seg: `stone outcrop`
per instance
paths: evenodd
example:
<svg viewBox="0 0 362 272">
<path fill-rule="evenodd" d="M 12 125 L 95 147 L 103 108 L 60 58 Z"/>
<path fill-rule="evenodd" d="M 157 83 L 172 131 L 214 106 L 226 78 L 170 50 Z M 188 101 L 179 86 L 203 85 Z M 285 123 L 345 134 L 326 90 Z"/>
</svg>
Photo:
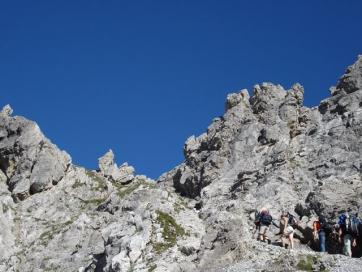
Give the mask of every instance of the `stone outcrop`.
<svg viewBox="0 0 362 272">
<path fill-rule="evenodd" d="M 131 166 L 127 166 L 129 165 L 127 163 L 123 163 L 118 169 L 117 164 L 114 163 L 114 155 L 112 150 L 109 150 L 105 155 L 100 158 L 99 159 L 99 166 L 100 172 L 104 177 L 109 178 L 114 181 L 118 182 L 122 184 L 126 184 L 130 182 L 134 179 L 134 173 L 135 169 Z"/>
<path fill-rule="evenodd" d="M 331 90 L 331 95 L 314 108 L 308 108 L 303 105 L 304 88 L 297 83 L 288 89 L 269 83 L 256 84 L 251 96 L 245 89 L 227 96 L 224 115 L 213 120 L 204 134 L 189 137 L 184 146 L 185 161 L 155 181 L 136 174 L 134 168 L 125 163 L 118 167 L 111 150 L 99 159 L 99 170 L 88 170 L 71 164 L 70 157 L 45 138 L 36 123 L 19 116 L 12 116 L 12 108 L 6 105 L 0 113 L 0 242 L 0 271 L 103 271 L 107 272 L 130 271 L 332 271 L 360 271 L 362 261 L 358 258 L 351 259 L 339 254 L 339 244 L 328 236 L 328 250 L 336 255 L 318 253 L 312 240 L 311 227 L 316 216 L 322 213 L 333 223 L 339 213 L 350 207 L 354 213 L 361 213 L 362 199 L 362 57 L 359 57 Z M 283 209 L 297 214 L 301 221 L 296 234 L 296 249 L 292 251 L 279 247 L 278 228 L 271 228 L 271 246 L 254 240 L 253 218 L 255 210 L 267 206 L 276 220 Z M 362 238 L 354 252 L 355 257 L 362 256 Z"/>
<path fill-rule="evenodd" d="M 358 61 L 347 69 L 346 74 L 342 76 L 330 97 L 322 101 L 318 107 L 308 108 L 303 106 L 303 87 L 299 84 L 295 84 L 288 90 L 284 90 L 282 86 L 265 83 L 255 86 L 250 98 L 245 90 L 227 96 L 225 115 L 214 120 L 206 132 L 198 137 L 192 136 L 186 141 L 184 149 L 185 162 L 168 174 L 163 175 L 159 181 L 173 187 L 182 195 L 197 200 L 201 218 L 205 222 L 206 231 L 200 251 L 200 269 L 212 269 L 222 263 L 226 255 L 230 258 L 236 258 L 237 253 L 230 253 L 250 242 L 251 236 L 252 217 L 254 210 L 266 206 L 276 218 L 283 209 L 297 212 L 302 219 L 301 227 L 297 234 L 302 244 L 307 242 L 312 248 L 311 235 L 312 222 L 317 215 L 323 213 L 332 222 L 336 222 L 338 214 L 350 207 L 354 213 L 361 212 L 361 194 L 362 122 L 361 56 Z M 356 257 L 361 254 L 360 249 L 356 249 Z M 275 242 L 279 237 L 275 235 Z"/>
<path fill-rule="evenodd" d="M 12 194 L 15 200 L 20 200 L 24 199 L 30 195 L 36 193 L 49 189 L 63 178 L 71 161 L 70 157 L 65 151 L 60 151 L 57 147 L 44 137 L 37 124 L 19 116 L 11 117 L 12 110 L 8 104 L 3 109 L 0 114 L 0 168 L 7 178 L 7 183 Z"/>
</svg>

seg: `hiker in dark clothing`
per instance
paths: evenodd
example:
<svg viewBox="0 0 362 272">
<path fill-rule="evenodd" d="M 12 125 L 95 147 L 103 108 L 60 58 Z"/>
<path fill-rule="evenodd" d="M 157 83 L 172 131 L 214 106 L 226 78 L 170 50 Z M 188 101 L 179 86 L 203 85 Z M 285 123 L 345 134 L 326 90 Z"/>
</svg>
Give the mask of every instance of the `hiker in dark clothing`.
<svg viewBox="0 0 362 272">
<path fill-rule="evenodd" d="M 339 227 L 340 225 L 339 234 L 339 242 L 342 243 L 342 238 L 343 240 L 343 253 L 347 256 L 352 257 L 352 247 L 356 247 L 357 243 L 357 238 L 359 235 L 358 230 L 359 220 L 354 216 L 350 216 L 349 211 L 350 213 L 350 208 L 348 211 L 343 214 L 339 217 Z"/>
<path fill-rule="evenodd" d="M 258 219 L 259 223 L 259 235 L 258 240 L 270 243 L 271 241 L 268 236 L 269 234 L 269 228 L 273 221 L 273 219 L 269 212 L 267 208 L 264 207 L 260 210 Z"/>
<path fill-rule="evenodd" d="M 260 229 L 260 211 L 255 210 L 257 211 L 255 211 L 254 220 L 254 224 L 253 235 L 253 239 L 254 239 L 256 235 L 258 240 L 258 237 Z"/>
<path fill-rule="evenodd" d="M 332 230 L 330 234 L 329 233 L 326 246 L 329 254 L 340 254 L 341 250 L 340 248 L 339 237 L 339 226 L 338 224 L 334 224 L 336 225 L 332 226 Z"/>
</svg>

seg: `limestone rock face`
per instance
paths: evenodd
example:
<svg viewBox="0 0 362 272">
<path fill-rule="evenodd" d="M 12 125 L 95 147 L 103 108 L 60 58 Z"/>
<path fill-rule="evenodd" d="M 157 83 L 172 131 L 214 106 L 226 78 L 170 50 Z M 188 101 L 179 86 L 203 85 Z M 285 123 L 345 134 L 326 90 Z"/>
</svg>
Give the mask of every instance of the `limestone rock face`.
<svg viewBox="0 0 362 272">
<path fill-rule="evenodd" d="M 17 116 L 13 117 L 11 115 L 12 111 L 10 106 L 5 106 L 0 115 L 0 167 L 7 179 L 7 183 L 12 194 L 15 200 L 21 200 L 27 197 L 31 194 L 37 193 L 50 188 L 61 180 L 64 176 L 71 161 L 70 157 L 66 152 L 61 151 L 44 136 L 40 130 L 37 124 L 22 117 Z"/>
<path fill-rule="evenodd" d="M 351 93 L 362 89 L 362 80 L 361 76 L 362 72 L 362 55 L 358 55 L 358 61 L 352 65 L 348 67 L 345 73 L 339 80 L 336 89 L 336 94 L 343 91 L 347 93 Z"/>
<path fill-rule="evenodd" d="M 312 239 L 311 227 L 317 215 L 323 214 L 332 222 L 336 222 L 338 214 L 349 208 L 362 217 L 362 193 L 362 57 L 349 67 L 336 86 L 331 88 L 331 95 L 314 108 L 303 107 L 304 88 L 297 83 L 287 89 L 269 82 L 255 85 L 251 96 L 245 89 L 227 96 L 224 116 L 215 118 L 203 135 L 189 137 L 184 146 L 185 161 L 160 177 L 156 182 L 142 175 L 135 175 L 133 167 L 125 163 L 118 167 L 111 150 L 99 159 L 99 170 L 88 170 L 71 164 L 70 157 L 45 138 L 36 123 L 19 116 L 13 117 L 11 106 L 5 106 L 0 114 L 0 271 L 103 271 L 107 272 L 124 271 L 162 272 L 175 271 L 360 271 L 362 261 L 358 258 L 351 259 L 341 255 L 339 245 L 334 236 L 328 237 L 327 246 L 332 255 L 315 252 L 316 246 Z M 277 221 L 282 210 L 288 210 L 300 218 L 300 223 L 296 235 L 296 249 L 291 251 L 278 246 L 279 235 L 276 227 L 271 228 L 271 246 L 255 240 L 253 224 L 254 211 L 266 206 Z M 354 252 L 355 257 L 362 257 L 362 238 Z"/>
<path fill-rule="evenodd" d="M 302 244 L 311 242 L 311 224 L 318 214 L 324 213 L 330 221 L 336 223 L 338 214 L 350 207 L 354 213 L 361 212 L 362 180 L 361 176 L 362 156 L 362 90 L 361 86 L 362 74 L 362 60 L 360 56 L 356 63 L 349 67 L 334 89 L 333 96 L 322 101 L 319 106 L 311 109 L 303 106 L 304 88 L 299 84 L 295 84 L 288 91 L 279 85 L 264 83 L 254 87 L 253 95 L 249 98 L 245 91 L 228 95 L 225 114 L 221 117 L 214 119 L 206 132 L 198 137 L 192 136 L 186 141 L 184 149 L 185 162 L 160 178 L 159 182 L 172 186 L 182 195 L 197 200 L 201 218 L 205 224 L 206 231 L 199 254 L 199 269 L 210 270 L 225 265 L 230 260 L 240 258 L 241 262 L 251 261 L 245 265 L 257 262 L 260 258 L 252 257 L 256 251 L 245 246 L 251 242 L 254 210 L 266 206 L 277 219 L 283 209 L 294 211 L 303 219 L 297 236 Z M 260 270 L 268 268 L 267 264 L 262 264 Z M 356 257 L 362 253 L 356 249 Z M 274 232 L 279 232 L 275 227 Z"/>
</svg>

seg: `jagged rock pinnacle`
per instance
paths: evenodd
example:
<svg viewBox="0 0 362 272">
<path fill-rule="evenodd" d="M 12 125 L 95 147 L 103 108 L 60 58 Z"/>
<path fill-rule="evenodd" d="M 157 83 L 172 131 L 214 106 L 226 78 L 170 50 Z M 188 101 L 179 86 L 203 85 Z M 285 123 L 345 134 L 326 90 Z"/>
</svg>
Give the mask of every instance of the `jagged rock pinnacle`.
<svg viewBox="0 0 362 272">
<path fill-rule="evenodd" d="M 1 114 L 8 116 L 11 116 L 13 112 L 13 110 L 9 104 L 8 104 L 6 105 L 5 105 L 0 113 Z"/>
</svg>

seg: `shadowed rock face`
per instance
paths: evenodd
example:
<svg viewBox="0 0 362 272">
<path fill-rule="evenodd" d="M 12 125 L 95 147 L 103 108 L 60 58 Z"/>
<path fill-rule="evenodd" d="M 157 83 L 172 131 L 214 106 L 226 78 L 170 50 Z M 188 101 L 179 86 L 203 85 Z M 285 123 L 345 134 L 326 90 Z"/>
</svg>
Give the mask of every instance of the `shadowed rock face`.
<svg viewBox="0 0 362 272">
<path fill-rule="evenodd" d="M 333 222 L 340 212 L 350 207 L 354 213 L 358 213 L 362 203 L 362 58 L 360 57 L 331 89 L 332 96 L 322 101 L 318 107 L 308 108 L 303 106 L 303 86 L 296 84 L 286 91 L 282 86 L 269 83 L 256 85 L 250 97 L 247 89 L 227 96 L 224 116 L 214 119 L 203 135 L 188 138 L 184 147 L 185 161 L 155 181 L 134 174 L 134 168 L 125 163 L 118 167 L 111 150 L 99 159 L 99 170 L 92 171 L 72 165 L 70 157 L 45 138 L 36 124 L 22 117 L 12 116 L 11 106 L 5 106 L 0 114 L 0 237 L 0 271 L 221 271 L 294 271 L 300 269 L 337 271 L 343 269 L 350 271 L 360 271 L 361 261 L 337 255 L 318 254 L 311 249 L 315 246 L 311 241 L 311 225 L 317 215 L 322 213 Z M 291 252 L 275 245 L 265 245 L 252 239 L 254 210 L 266 206 L 276 219 L 284 209 L 298 213 L 301 223 L 296 234 L 297 249 Z M 327 243 L 331 252 L 338 253 L 338 246 L 330 236 Z M 275 227 L 270 235 L 274 244 L 279 239 Z M 354 252 L 356 257 L 361 253 L 358 247 Z"/>
</svg>

